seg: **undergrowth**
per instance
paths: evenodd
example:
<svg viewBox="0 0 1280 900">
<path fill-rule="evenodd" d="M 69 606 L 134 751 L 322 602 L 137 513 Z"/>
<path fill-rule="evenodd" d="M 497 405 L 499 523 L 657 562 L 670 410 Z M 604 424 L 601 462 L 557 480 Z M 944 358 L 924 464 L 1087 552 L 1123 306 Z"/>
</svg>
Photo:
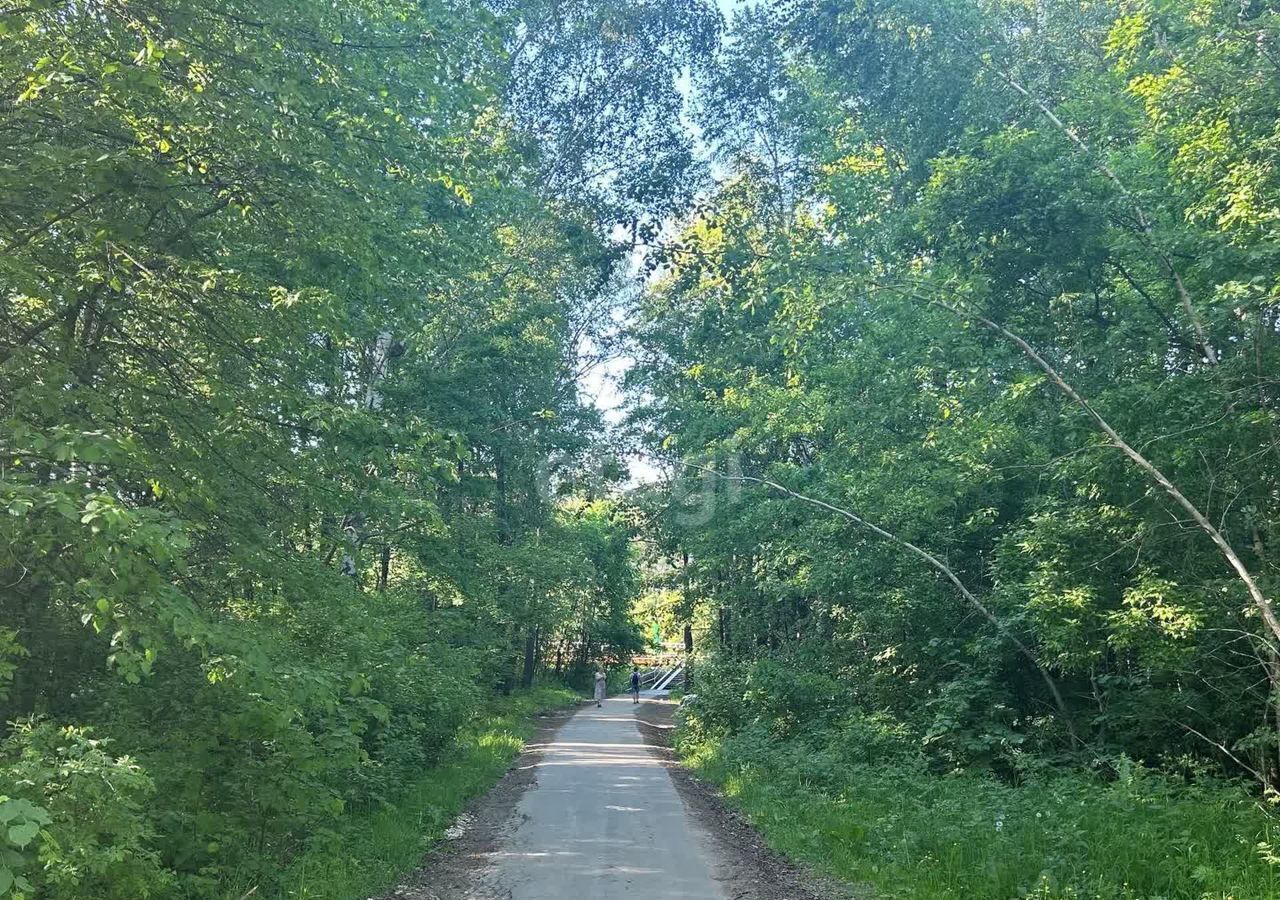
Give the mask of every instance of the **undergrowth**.
<svg viewBox="0 0 1280 900">
<path fill-rule="evenodd" d="M 877 760 L 873 745 L 857 734 L 826 733 L 778 737 L 757 723 L 728 736 L 699 731 L 694 712 L 679 733 L 676 743 L 686 763 L 715 785 L 760 828 L 773 848 L 847 881 L 872 886 L 877 897 L 962 900 L 1032 897 L 1044 900 L 1134 900 L 1138 898 L 1242 900 L 1280 897 L 1275 820 L 1241 785 L 1217 781 L 1189 784 L 1121 759 L 1107 781 L 1086 771 L 1029 771 L 1017 786 L 981 773 L 935 774 L 919 758 L 890 754 Z"/>
</svg>

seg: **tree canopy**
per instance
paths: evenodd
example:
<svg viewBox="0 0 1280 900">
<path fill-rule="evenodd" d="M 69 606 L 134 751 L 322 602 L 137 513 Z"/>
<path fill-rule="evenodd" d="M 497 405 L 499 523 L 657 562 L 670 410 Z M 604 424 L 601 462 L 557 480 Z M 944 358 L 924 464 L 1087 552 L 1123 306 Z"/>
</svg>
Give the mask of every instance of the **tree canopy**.
<svg viewBox="0 0 1280 900">
<path fill-rule="evenodd" d="M 0 718 L 6 726 L 1 797 L 0 892 L 36 890 L 41 897 L 223 896 L 233 882 L 268 890 L 284 862 L 332 837 L 326 826 L 345 808 L 394 796 L 400 781 L 439 758 L 485 694 L 529 682 L 543 665 L 571 678 L 640 645 L 627 612 L 636 587 L 628 520 L 604 487 L 581 475 L 583 458 L 612 454 L 579 387 L 582 348 L 607 326 L 609 287 L 621 257 L 600 207 L 573 199 L 572 175 L 594 164 L 573 129 L 608 135 L 604 97 L 563 110 L 569 87 L 545 84 L 555 65 L 589 70 L 599 55 L 632 40 L 645 71 L 594 86 L 649 110 L 672 101 L 652 51 L 672 66 L 692 50 L 657 8 L 631 32 L 603 36 L 535 5 L 393 2 L 160 3 L 42 2 L 0 8 L 0 585 Z M 609 191 L 637 217 L 664 196 L 654 177 L 646 188 L 619 185 Z M 667 178 L 681 180 L 688 154 L 660 133 L 638 152 L 668 152 Z M 561 142 L 540 145 L 532 128 L 560 128 Z"/>
</svg>

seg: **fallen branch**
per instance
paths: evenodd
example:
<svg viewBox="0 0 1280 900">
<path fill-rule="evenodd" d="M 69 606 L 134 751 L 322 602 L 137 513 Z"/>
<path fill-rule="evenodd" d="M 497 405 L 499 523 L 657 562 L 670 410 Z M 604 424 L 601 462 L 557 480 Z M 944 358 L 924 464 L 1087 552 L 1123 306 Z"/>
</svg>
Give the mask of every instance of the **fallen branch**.
<svg viewBox="0 0 1280 900">
<path fill-rule="evenodd" d="M 1223 744 L 1209 737 L 1192 727 L 1172 719 L 1165 720 L 1179 726 L 1189 733 L 1201 739 L 1218 750 L 1259 781 L 1264 789 L 1270 787 L 1264 775 L 1256 769 L 1246 763 Z"/>
</svg>

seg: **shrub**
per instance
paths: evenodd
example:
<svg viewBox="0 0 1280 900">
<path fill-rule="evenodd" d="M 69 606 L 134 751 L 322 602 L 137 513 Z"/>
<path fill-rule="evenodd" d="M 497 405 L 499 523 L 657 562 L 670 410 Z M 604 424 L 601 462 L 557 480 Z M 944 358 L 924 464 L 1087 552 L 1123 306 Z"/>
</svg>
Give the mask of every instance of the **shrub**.
<svg viewBox="0 0 1280 900">
<path fill-rule="evenodd" d="M 52 823 L 47 811 L 33 804 L 28 800 L 11 798 L 0 794 L 0 898 L 12 892 L 20 898 L 33 889 L 32 883 L 23 873 L 32 863 L 31 857 L 42 827 Z"/>
<path fill-rule="evenodd" d="M 109 741 L 93 738 L 90 729 L 33 722 L 19 725 L 0 747 L 0 781 L 17 795 L 0 805 L 0 818 L 10 816 L 6 837 L 13 846 L 4 851 L 5 863 L 25 863 L 21 884 L 14 878 L 12 886 L 50 900 L 73 900 L 86 897 L 127 900 L 162 895 L 174 882 L 149 844 L 155 835 L 143 811 L 154 790 L 153 783 L 141 767 L 127 756 L 113 757 L 108 751 Z M 28 849 L 35 848 L 34 860 Z"/>
</svg>

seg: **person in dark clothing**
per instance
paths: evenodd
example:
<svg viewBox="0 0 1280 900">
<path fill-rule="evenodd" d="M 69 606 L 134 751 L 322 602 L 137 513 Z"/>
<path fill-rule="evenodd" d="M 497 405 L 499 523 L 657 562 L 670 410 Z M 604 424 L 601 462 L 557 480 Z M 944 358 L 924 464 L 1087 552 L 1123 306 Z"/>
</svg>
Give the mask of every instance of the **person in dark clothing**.
<svg viewBox="0 0 1280 900">
<path fill-rule="evenodd" d="M 633 667 L 633 671 L 631 675 L 630 682 L 631 692 L 633 696 L 633 703 L 639 704 L 640 682 L 640 674 L 637 667 Z"/>
</svg>

